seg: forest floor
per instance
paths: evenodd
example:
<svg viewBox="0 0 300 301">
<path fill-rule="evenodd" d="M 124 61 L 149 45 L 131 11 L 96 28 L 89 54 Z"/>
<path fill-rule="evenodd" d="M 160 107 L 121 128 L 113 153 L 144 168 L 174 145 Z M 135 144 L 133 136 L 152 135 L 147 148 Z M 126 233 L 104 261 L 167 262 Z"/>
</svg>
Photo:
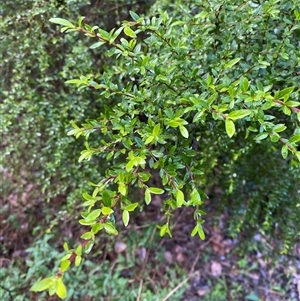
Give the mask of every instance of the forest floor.
<svg viewBox="0 0 300 301">
<path fill-rule="evenodd" d="M 204 300 L 211 301 L 215 300 L 292 301 L 300 300 L 300 243 L 291 248 L 288 255 L 280 254 L 276 240 L 258 233 L 249 240 L 242 234 L 235 238 L 229 237 L 226 228 L 230 217 L 225 214 L 216 216 L 209 212 L 204 225 L 206 236 L 204 241 L 190 235 L 194 225 L 192 209 L 186 208 L 175 213 L 172 229 L 173 238 L 160 238 L 155 224 L 160 222 L 163 218 L 158 201 L 147 207 L 146 211 L 133 217 L 126 229 L 122 226 L 121 219 L 117 216 L 120 232 L 117 237 L 111 237 L 104 234 L 99 236 L 94 247 L 98 251 L 87 258 L 96 266 L 108 266 L 107 271 L 118 278 L 114 290 L 122 278 L 126 289 L 134 295 L 133 300 L 158 300 L 162 301 L 171 300 L 189 301 Z M 62 219 L 56 212 L 64 205 L 64 197 L 58 198 L 45 206 L 42 200 L 34 200 L 31 196 L 35 186 L 24 183 L 23 193 L 17 196 L 12 192 L 6 194 L 1 207 L 0 244 L 0 300 L 59 300 L 55 297 L 39 297 L 35 294 L 29 293 L 29 287 L 35 279 L 34 267 L 30 269 L 30 264 L 47 266 L 46 274 L 53 269 L 53 262 L 38 261 L 35 256 L 39 243 L 47 233 L 51 233 L 50 245 L 61 250 L 62 243 L 66 239 L 74 243 L 78 242 L 83 229 L 72 216 L 67 214 Z M 104 292 L 105 298 L 86 295 L 76 300 L 75 295 L 70 300 L 96 301 L 129 300 L 129 297 L 109 297 L 109 292 Z M 151 291 L 152 298 L 145 297 Z M 21 274 L 23 281 L 19 280 Z"/>
</svg>

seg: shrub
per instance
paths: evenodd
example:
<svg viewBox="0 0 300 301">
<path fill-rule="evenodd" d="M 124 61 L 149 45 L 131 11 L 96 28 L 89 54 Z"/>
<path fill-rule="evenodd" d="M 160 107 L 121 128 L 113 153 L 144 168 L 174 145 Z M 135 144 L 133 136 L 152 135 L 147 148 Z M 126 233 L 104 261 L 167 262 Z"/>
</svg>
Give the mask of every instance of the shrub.
<svg viewBox="0 0 300 301">
<path fill-rule="evenodd" d="M 73 76 L 65 83 L 75 85 L 80 89 L 96 90 L 104 105 L 99 118 L 88 119 L 79 127 L 74 120 L 69 135 L 86 137 L 85 145 L 78 162 L 88 161 L 93 163 L 92 158 L 99 157 L 107 162 L 107 169 L 98 172 L 99 180 L 90 183 L 93 188 L 91 193 L 85 192 L 82 216 L 78 223 L 89 228 L 81 237 L 84 241 L 74 249 L 64 245 L 66 251 L 57 274 L 38 282 L 31 289 L 35 291 L 49 290 L 50 294 L 57 293 L 61 298 L 67 294 L 62 279 L 63 274 L 73 262 L 79 266 L 83 250 L 89 252 L 99 231 L 104 230 L 110 234 L 117 235 L 114 215 L 120 209 L 124 226 L 128 225 L 131 212 L 150 203 L 154 194 L 163 195 L 163 211 L 166 219 L 159 227 L 161 237 L 167 233 L 170 237 L 173 211 L 186 206 L 194 208 L 195 226 L 191 234 L 204 239 L 205 235 L 202 225 L 204 221 L 206 193 L 215 185 L 223 190 L 217 206 L 234 213 L 232 226 L 237 225 L 236 230 L 251 228 L 271 232 L 275 228 L 283 239 L 299 235 L 299 169 L 300 153 L 298 149 L 300 139 L 299 78 L 299 49 L 297 39 L 300 15 L 295 1 L 272 1 L 261 2 L 238 1 L 234 3 L 227 1 L 177 1 L 168 7 L 164 2 L 155 5 L 151 17 L 142 17 L 131 11 L 132 21 L 124 21 L 121 27 L 108 31 L 86 24 L 81 17 L 77 23 L 60 18 L 51 18 L 51 22 L 62 26 L 61 31 L 70 34 L 76 31 L 89 37 L 93 42 L 91 49 L 105 48 L 107 57 L 116 59 L 98 75 Z M 137 188 L 143 192 L 144 201 L 136 201 L 132 194 Z M 292 222 L 282 224 L 288 214 Z"/>
</svg>

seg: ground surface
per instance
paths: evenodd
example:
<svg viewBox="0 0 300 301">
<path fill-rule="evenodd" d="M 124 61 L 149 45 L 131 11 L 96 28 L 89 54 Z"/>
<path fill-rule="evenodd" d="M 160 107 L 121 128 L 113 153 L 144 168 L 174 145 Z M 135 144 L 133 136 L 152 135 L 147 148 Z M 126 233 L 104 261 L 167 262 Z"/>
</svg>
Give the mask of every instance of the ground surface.
<svg viewBox="0 0 300 301">
<path fill-rule="evenodd" d="M 92 262 L 93 266 L 108 267 L 106 273 L 119 285 L 123 285 L 127 293 L 132 290 L 133 300 L 178 300 L 185 301 L 208 300 L 244 300 L 283 301 L 300 300 L 300 244 L 294 246 L 288 255 L 280 255 L 274 239 L 257 234 L 250 240 L 244 241 L 242 235 L 234 239 L 227 236 L 226 226 L 229 216 L 224 214 L 218 217 L 209 212 L 205 226 L 206 240 L 202 241 L 197 237 L 190 237 L 194 225 L 192 209 L 185 209 L 175 213 L 175 222 L 172 233 L 174 238 L 159 238 L 155 222 L 162 220 L 158 201 L 148 207 L 145 213 L 136 215 L 131 221 L 128 228 L 124 229 L 119 221 L 121 233 L 116 239 L 102 234 L 97 241 L 93 255 L 87 256 L 87 262 Z M 49 245 L 53 245 L 53 249 L 59 249 L 65 239 L 75 244 L 79 239 L 82 228 L 71 216 L 65 215 L 62 220 L 57 213 L 58 208 L 62 208 L 65 200 L 61 197 L 54 200 L 45 207 L 43 201 L 31 197 L 35 188 L 33 184 L 29 184 L 25 181 L 20 193 L 7 190 L 2 201 L 0 237 L 1 242 L 0 257 L 0 284 L 0 292 L 1 300 L 58 300 L 54 297 L 40 297 L 27 291 L 35 279 L 38 262 L 37 248 L 42 248 L 46 229 L 50 227 L 51 236 Z M 130 300 L 122 292 L 111 298 L 113 291 L 103 292 L 107 297 L 94 297 L 86 293 L 80 298 L 75 300 Z M 53 259 L 49 263 L 42 259 L 40 263 L 50 269 L 44 273 L 49 273 L 53 268 Z M 91 273 L 91 268 L 85 267 L 81 273 Z M 146 291 L 151 293 L 152 299 L 146 297 Z M 47 256 L 51 257 L 50 251 L 45 251 Z M 9 276 L 12 282 L 7 282 Z M 103 280 L 101 285 L 105 285 Z"/>
</svg>

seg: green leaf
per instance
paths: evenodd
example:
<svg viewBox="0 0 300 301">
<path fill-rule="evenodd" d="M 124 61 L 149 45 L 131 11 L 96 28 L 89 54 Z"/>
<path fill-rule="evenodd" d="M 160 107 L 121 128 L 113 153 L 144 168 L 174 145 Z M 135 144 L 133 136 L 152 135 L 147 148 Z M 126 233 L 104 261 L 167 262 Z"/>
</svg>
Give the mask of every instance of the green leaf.
<svg viewBox="0 0 300 301">
<path fill-rule="evenodd" d="M 109 215 L 113 213 L 114 211 L 114 210 L 108 207 L 102 207 L 102 209 L 101 210 L 103 215 Z"/>
<path fill-rule="evenodd" d="M 88 240 L 94 237 L 94 233 L 90 231 L 86 232 L 85 233 L 81 235 L 81 238 L 85 240 Z"/>
<path fill-rule="evenodd" d="M 196 205 L 200 205 L 202 204 L 201 197 L 199 193 L 196 189 L 193 189 L 190 195 L 191 202 Z"/>
<path fill-rule="evenodd" d="M 227 135 L 231 138 L 235 133 L 235 125 L 233 121 L 231 119 L 227 118 L 226 118 L 225 122 L 225 126 Z"/>
<path fill-rule="evenodd" d="M 82 258 L 80 255 L 77 255 L 75 258 L 75 265 L 76 267 L 80 265 Z"/>
<path fill-rule="evenodd" d="M 110 223 L 105 223 L 104 225 L 103 223 L 105 231 L 109 234 L 112 235 L 118 235 L 118 232 L 114 226 Z"/>
<path fill-rule="evenodd" d="M 118 185 L 118 190 L 121 195 L 126 196 L 127 192 L 127 187 L 124 182 L 119 182 Z"/>
<path fill-rule="evenodd" d="M 122 215 L 122 219 L 125 227 L 127 227 L 127 226 L 129 222 L 130 216 L 128 211 L 127 210 L 123 210 Z"/>
<path fill-rule="evenodd" d="M 280 99 L 285 98 L 286 100 L 288 99 L 290 95 L 293 91 L 295 87 L 294 86 L 290 86 L 292 87 L 285 88 L 281 90 L 276 92 L 274 96 L 275 99 Z"/>
<path fill-rule="evenodd" d="M 49 277 L 35 283 L 34 284 L 30 289 L 32 291 L 36 292 L 40 292 L 46 290 L 51 287 L 54 283 L 55 282 L 54 277 Z"/>
<path fill-rule="evenodd" d="M 162 237 L 163 236 L 166 234 L 168 234 L 171 238 L 172 236 L 172 235 L 170 231 L 168 223 L 167 223 L 162 226 L 157 226 L 158 229 L 160 229 L 159 235 Z"/>
<path fill-rule="evenodd" d="M 296 143 L 300 141 L 300 133 L 298 134 L 296 134 L 289 139 L 289 143 Z"/>
<path fill-rule="evenodd" d="M 147 145 L 153 141 L 154 140 L 154 136 L 152 135 L 151 135 L 146 139 L 145 144 Z"/>
<path fill-rule="evenodd" d="M 157 124 L 153 129 L 153 136 L 157 137 L 160 133 L 160 124 Z"/>
<path fill-rule="evenodd" d="M 76 26 L 67 20 L 66 19 L 58 18 L 51 18 L 49 21 L 52 23 L 65 26 L 71 28 L 75 28 Z"/>
<path fill-rule="evenodd" d="M 68 243 L 66 242 L 64 242 L 63 247 L 66 252 L 70 251 L 69 250 Z"/>
<path fill-rule="evenodd" d="M 296 107 L 300 106 L 300 102 L 292 101 L 287 101 L 285 104 L 286 106 L 291 107 Z"/>
<path fill-rule="evenodd" d="M 236 58 L 234 59 L 233 59 L 224 65 L 224 69 L 228 69 L 232 67 L 236 64 L 242 59 L 240 58 Z"/>
<path fill-rule="evenodd" d="M 285 160 L 287 158 L 288 154 L 288 146 L 286 144 L 282 147 L 281 152 L 282 156 Z"/>
<path fill-rule="evenodd" d="M 82 246 L 83 245 L 79 244 L 75 251 L 75 254 L 80 256 L 82 253 Z"/>
<path fill-rule="evenodd" d="M 94 244 L 94 240 L 89 240 L 86 246 L 85 247 L 85 253 L 88 254 L 89 254 L 92 249 L 92 248 Z"/>
<path fill-rule="evenodd" d="M 205 238 L 205 234 L 201 225 L 199 223 L 198 225 L 198 234 L 201 240 L 204 240 Z"/>
<path fill-rule="evenodd" d="M 148 190 L 153 194 L 163 194 L 164 192 L 164 190 L 160 188 L 154 187 L 148 187 Z"/>
<path fill-rule="evenodd" d="M 130 15 L 134 21 L 136 21 L 141 18 L 134 12 L 133 11 L 129 11 Z"/>
<path fill-rule="evenodd" d="M 78 85 L 83 83 L 84 82 L 80 79 L 73 79 L 65 81 L 66 84 L 77 84 Z"/>
<path fill-rule="evenodd" d="M 273 127 L 273 131 L 275 131 L 277 133 L 284 131 L 287 127 L 286 128 L 285 124 L 278 124 Z"/>
<path fill-rule="evenodd" d="M 126 210 L 130 212 L 134 211 L 138 206 L 140 204 L 137 202 L 135 203 L 133 203 L 125 207 L 125 211 Z"/>
<path fill-rule="evenodd" d="M 106 43 L 103 41 L 99 41 L 95 43 L 90 46 L 90 49 L 94 49 L 98 48 L 104 44 Z"/>
<path fill-rule="evenodd" d="M 179 126 L 179 127 L 181 135 L 185 138 L 188 138 L 189 136 L 188 130 L 182 125 Z"/>
<path fill-rule="evenodd" d="M 69 260 L 65 260 L 61 261 L 60 267 L 62 272 L 68 271 L 67 270 L 69 267 L 71 263 Z"/>
<path fill-rule="evenodd" d="M 231 118 L 230 119 L 235 121 L 236 120 L 241 119 L 251 114 L 251 110 L 247 110 L 245 109 L 243 110 L 239 110 L 230 112 L 227 116 L 227 118 Z"/>
<path fill-rule="evenodd" d="M 96 199 L 87 193 L 85 191 L 82 195 L 85 200 L 89 201 L 93 201 Z"/>
<path fill-rule="evenodd" d="M 240 83 L 241 83 L 241 88 L 242 92 L 246 92 L 248 90 L 249 86 L 249 82 L 247 78 L 245 77 L 243 77 Z"/>
<path fill-rule="evenodd" d="M 91 211 L 85 219 L 87 221 L 92 221 L 96 219 L 101 214 L 101 210 L 100 209 L 96 209 L 96 210 Z"/>
<path fill-rule="evenodd" d="M 145 201 L 148 206 L 151 202 L 151 195 L 149 189 L 146 189 L 145 192 Z"/>
<path fill-rule="evenodd" d="M 124 31 L 125 35 L 126 35 L 132 38 L 136 38 L 136 34 L 135 33 L 129 26 L 125 26 L 124 29 Z"/>
<path fill-rule="evenodd" d="M 254 140 L 255 140 L 259 141 L 264 139 L 268 137 L 270 135 L 268 133 L 264 132 L 259 134 L 255 137 L 254 136 Z"/>
<path fill-rule="evenodd" d="M 184 203 L 184 195 L 182 191 L 181 190 L 177 190 L 176 193 L 176 201 L 177 207 L 181 207 Z"/>
<path fill-rule="evenodd" d="M 61 278 L 58 278 L 56 282 L 56 294 L 62 299 L 66 298 L 67 296 L 67 291 L 65 286 Z"/>
</svg>

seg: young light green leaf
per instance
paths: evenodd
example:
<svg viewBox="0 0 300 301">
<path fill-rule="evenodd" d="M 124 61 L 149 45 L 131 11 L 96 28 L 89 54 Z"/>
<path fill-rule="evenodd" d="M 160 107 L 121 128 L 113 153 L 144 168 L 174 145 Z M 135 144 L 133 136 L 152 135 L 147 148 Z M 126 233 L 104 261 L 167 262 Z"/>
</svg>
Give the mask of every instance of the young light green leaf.
<svg viewBox="0 0 300 301">
<path fill-rule="evenodd" d="M 94 49 L 98 48 L 104 44 L 106 43 L 103 41 L 99 41 L 95 43 L 90 46 L 90 49 Z"/>
<path fill-rule="evenodd" d="M 184 203 L 184 195 L 182 191 L 178 189 L 176 192 L 176 201 L 177 207 L 181 207 Z"/>
<path fill-rule="evenodd" d="M 133 11 L 129 11 L 130 15 L 134 21 L 136 21 L 141 18 L 134 12 Z"/>
<path fill-rule="evenodd" d="M 127 227 L 129 222 L 130 216 L 128 211 L 127 210 L 123 210 L 122 215 L 122 219 L 125 227 Z"/>
<path fill-rule="evenodd" d="M 51 18 L 49 21 L 55 24 L 61 25 L 64 26 L 71 28 L 75 28 L 76 26 L 67 20 L 62 18 Z"/>
<path fill-rule="evenodd" d="M 112 235 L 118 235 L 118 232 L 114 226 L 110 223 L 105 223 L 104 226 L 105 231 L 109 234 Z"/>
<path fill-rule="evenodd" d="M 256 141 L 262 140 L 268 137 L 269 134 L 265 132 L 258 134 L 255 138 L 254 136 L 254 140 L 258 140 Z"/>
<path fill-rule="evenodd" d="M 40 292 L 46 290 L 51 286 L 52 286 L 55 280 L 54 281 L 54 277 L 49 277 L 35 283 L 34 284 L 30 289 L 32 291 L 36 292 Z"/>
<path fill-rule="evenodd" d="M 91 211 L 85 219 L 87 221 L 92 221 L 96 219 L 101 214 L 101 210 L 100 209 L 96 209 L 96 210 Z"/>
<path fill-rule="evenodd" d="M 113 213 L 114 211 L 114 210 L 108 207 L 102 207 L 102 209 L 101 210 L 103 215 L 109 215 Z"/>
<path fill-rule="evenodd" d="M 227 116 L 227 118 L 228 118 L 235 121 L 236 120 L 241 119 L 251 114 L 251 110 L 243 109 L 242 110 L 238 110 L 230 112 Z"/>
<path fill-rule="evenodd" d="M 83 245 L 79 244 L 76 249 L 75 252 L 75 254 L 80 256 L 82 253 L 82 246 Z"/>
<path fill-rule="evenodd" d="M 148 187 L 148 190 L 153 194 L 163 194 L 164 192 L 164 190 L 160 188 L 154 187 Z"/>
<path fill-rule="evenodd" d="M 56 294 L 62 299 L 66 298 L 67 296 L 67 291 L 65 286 L 63 282 L 61 277 L 57 279 L 56 284 Z"/>
<path fill-rule="evenodd" d="M 75 259 L 75 265 L 76 267 L 80 265 L 82 258 L 80 255 L 77 255 Z"/>
<path fill-rule="evenodd" d="M 147 205 L 149 205 L 151 201 L 151 195 L 149 189 L 146 189 L 145 192 L 145 201 Z"/>
<path fill-rule="evenodd" d="M 70 251 L 69 250 L 68 243 L 66 242 L 64 242 L 63 247 L 66 252 Z"/>
<path fill-rule="evenodd" d="M 185 138 L 188 138 L 189 136 L 188 130 L 182 125 L 179 126 L 179 127 L 181 135 Z"/>
<path fill-rule="evenodd" d="M 227 118 L 226 118 L 225 122 L 225 126 L 227 135 L 231 138 L 235 133 L 235 125 L 233 121 L 231 119 Z"/>
<path fill-rule="evenodd" d="M 130 212 L 134 211 L 138 206 L 140 204 L 137 202 L 135 203 L 133 203 L 125 207 L 125 211 L 126 210 Z"/>
<path fill-rule="evenodd" d="M 65 272 L 69 267 L 71 263 L 69 260 L 65 260 L 61 261 L 60 267 L 62 272 Z"/>
<path fill-rule="evenodd" d="M 87 232 L 86 232 L 80 236 L 82 237 L 81 238 L 85 240 L 88 240 L 94 237 L 94 236 L 93 232 L 89 231 Z"/>
<path fill-rule="evenodd" d="M 125 35 L 126 35 L 132 38 L 136 38 L 136 34 L 135 33 L 129 26 L 125 26 L 124 29 L 124 31 Z"/>
<path fill-rule="evenodd" d="M 285 143 L 285 146 L 284 144 L 281 150 L 281 153 L 283 158 L 286 159 L 288 155 L 288 147 Z"/>
<path fill-rule="evenodd" d="M 233 59 L 224 65 L 224 69 L 228 69 L 232 67 L 236 64 L 242 59 L 240 58 L 236 58 L 234 59 Z"/>
<path fill-rule="evenodd" d="M 155 124 L 155 127 L 154 127 L 152 132 L 154 137 L 158 136 L 160 133 L 160 126 L 159 122 L 156 126 Z"/>
</svg>

